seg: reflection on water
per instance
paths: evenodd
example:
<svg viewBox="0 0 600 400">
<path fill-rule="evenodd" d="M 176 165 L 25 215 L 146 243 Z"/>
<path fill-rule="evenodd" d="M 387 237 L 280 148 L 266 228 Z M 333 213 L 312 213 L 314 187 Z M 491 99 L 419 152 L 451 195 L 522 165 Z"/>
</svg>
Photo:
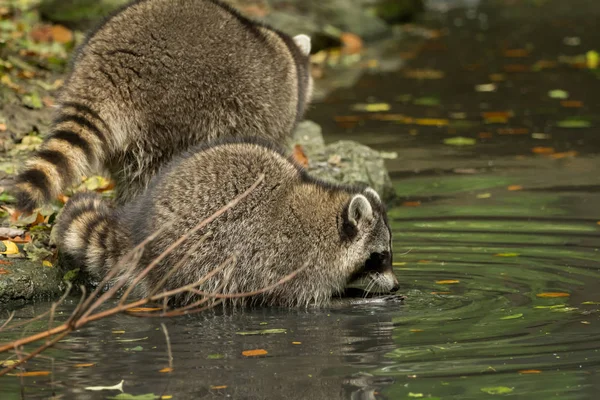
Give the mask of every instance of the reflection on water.
<svg viewBox="0 0 600 400">
<path fill-rule="evenodd" d="M 583 66 L 560 64 L 561 56 L 583 54 L 597 41 L 595 25 L 600 5 L 593 1 L 568 2 L 523 0 L 519 1 L 484 1 L 480 8 L 453 9 L 446 14 L 429 14 L 427 25 L 441 33 L 407 45 L 408 69 L 442 71 L 442 79 L 416 79 L 404 69 L 393 74 L 364 76 L 353 89 L 339 90 L 312 110 L 310 117 L 323 125 L 331 140 L 350 137 L 399 155 L 390 163 L 400 201 L 390 212 L 394 234 L 395 267 L 407 298 L 404 305 L 393 302 L 344 303 L 324 310 L 257 309 L 225 313 L 214 311 L 199 316 L 167 320 L 174 358 L 173 372 L 159 372 L 169 364 L 160 321 L 121 316 L 96 323 L 70 337 L 26 368 L 32 371 L 53 371 L 49 376 L 0 378 L 0 398 L 41 398 L 104 399 L 119 392 L 90 392 L 85 386 L 111 386 L 125 379 L 125 392 L 187 399 L 225 397 L 248 399 L 407 399 L 411 398 L 480 399 L 496 394 L 531 399 L 591 399 L 600 389 L 600 322 L 598 311 L 600 307 L 600 182 L 598 178 L 600 140 L 596 134 L 598 96 L 594 89 L 599 77 Z M 331 116 L 356 115 L 351 105 L 367 101 L 390 103 L 389 119 L 363 114 L 351 124 Z M 47 310 L 48 304 L 34 304 L 19 310 L 19 320 Z M 444 144 L 445 138 L 472 138 L 474 144 L 460 147 Z M 570 104 L 547 95 L 556 88 L 569 93 Z M 580 128 L 566 128 L 558 122 L 574 118 L 585 122 Z M 244 350 L 265 349 L 268 355 L 254 358 L 241 355 Z M 563 44 L 563 37 L 580 37 L 579 49 Z M 286 332 L 258 335 L 239 333 L 276 328 Z M 494 83 L 494 92 L 476 92 L 476 85 Z M 76 305 L 74 299 L 60 309 L 65 315 Z M 30 330 L 42 330 L 46 322 L 35 322 Z M 489 24 L 480 24 L 484 13 Z M 542 18 L 538 26 L 531 17 Z"/>
</svg>

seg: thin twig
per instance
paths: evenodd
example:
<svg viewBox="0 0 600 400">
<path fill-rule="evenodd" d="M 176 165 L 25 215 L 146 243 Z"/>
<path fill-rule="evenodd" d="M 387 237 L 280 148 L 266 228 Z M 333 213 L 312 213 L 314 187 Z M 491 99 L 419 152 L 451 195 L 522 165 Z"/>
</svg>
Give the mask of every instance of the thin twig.
<svg viewBox="0 0 600 400">
<path fill-rule="evenodd" d="M 56 336 L 52 340 L 47 342 L 43 345 L 39 347 L 25 357 L 19 359 L 19 362 L 11 365 L 0 371 L 0 377 L 26 362 L 29 360 L 55 344 L 71 332 L 68 330 Z M 15 345 L 15 350 L 17 347 Z"/>
<path fill-rule="evenodd" d="M 173 370 L 173 358 L 170 340 L 169 334 L 166 325 L 162 322 L 161 325 L 163 332 L 165 336 L 167 347 L 168 356 L 169 368 Z"/>
<path fill-rule="evenodd" d="M 11 311 L 13 312 L 10 312 L 8 318 L 0 327 L 0 331 L 2 331 L 11 321 L 13 319 L 15 315 L 15 311 Z"/>
</svg>

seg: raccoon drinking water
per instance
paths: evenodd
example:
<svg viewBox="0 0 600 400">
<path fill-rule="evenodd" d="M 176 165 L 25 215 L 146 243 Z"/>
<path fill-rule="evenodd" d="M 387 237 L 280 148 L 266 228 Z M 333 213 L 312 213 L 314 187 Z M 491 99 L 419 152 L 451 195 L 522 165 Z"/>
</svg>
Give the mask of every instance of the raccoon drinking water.
<svg viewBox="0 0 600 400">
<path fill-rule="evenodd" d="M 144 189 L 152 176 L 175 155 L 196 144 L 216 138 L 236 136 L 236 132 L 282 143 L 302 117 L 313 88 L 309 70 L 310 39 L 304 34 L 292 38 L 267 26 L 251 21 L 218 0 L 138 0 L 125 7 L 92 32 L 73 59 L 73 70 L 60 94 L 57 116 L 41 149 L 27 164 L 16 180 L 17 207 L 22 211 L 28 211 L 53 199 L 82 176 L 100 170 L 108 170 L 116 183 L 118 203 L 124 203 Z"/>
<path fill-rule="evenodd" d="M 174 161 L 153 180 L 145 193 L 126 206 L 113 210 L 97 194 L 78 194 L 68 202 L 57 225 L 58 249 L 101 279 L 120 258 L 154 232 L 162 228 L 161 234 L 147 246 L 133 276 L 137 276 L 143 268 L 180 237 L 253 185 L 259 176 L 265 176 L 256 188 L 238 204 L 191 236 L 158 264 L 141 282 L 140 295 L 145 296 L 158 286 L 163 290 L 170 290 L 196 282 L 233 254 L 237 257 L 236 265 L 228 265 L 200 286 L 202 291 L 229 294 L 255 291 L 274 284 L 298 268 L 305 266 L 294 278 L 251 300 L 256 303 L 290 306 L 299 305 L 323 305 L 352 282 L 364 277 L 370 278 L 373 286 L 385 291 L 398 290 L 398 283 L 392 270 L 391 234 L 384 206 L 376 192 L 370 188 L 334 185 L 309 177 L 302 168 L 270 145 L 245 141 L 226 141 L 202 147 Z M 173 299 L 181 303 L 192 301 L 191 297 Z M 171 271 L 183 259 L 183 264 Z"/>
</svg>

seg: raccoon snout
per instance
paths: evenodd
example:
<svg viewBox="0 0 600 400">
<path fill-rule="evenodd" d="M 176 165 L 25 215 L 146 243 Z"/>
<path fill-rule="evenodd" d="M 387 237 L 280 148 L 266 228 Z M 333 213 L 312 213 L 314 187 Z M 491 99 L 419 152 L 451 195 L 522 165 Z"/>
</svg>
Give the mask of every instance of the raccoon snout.
<svg viewBox="0 0 600 400">
<path fill-rule="evenodd" d="M 369 258 L 365 263 L 364 272 L 368 274 L 383 288 L 391 292 L 395 292 L 399 290 L 399 283 L 393 271 L 392 264 L 392 257 L 390 252 L 385 251 L 381 253 L 372 253 Z"/>
</svg>

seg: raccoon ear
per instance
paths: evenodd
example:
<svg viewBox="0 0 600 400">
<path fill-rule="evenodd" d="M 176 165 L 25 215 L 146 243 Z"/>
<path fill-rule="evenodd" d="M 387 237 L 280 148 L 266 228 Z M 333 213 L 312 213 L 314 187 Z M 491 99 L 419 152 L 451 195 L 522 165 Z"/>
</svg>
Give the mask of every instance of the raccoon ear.
<svg viewBox="0 0 600 400">
<path fill-rule="evenodd" d="M 371 220 L 373 217 L 373 212 L 372 207 L 368 199 L 364 195 L 358 194 L 353 197 L 349 204 L 348 209 L 348 220 L 354 227 L 358 226 L 361 222 Z"/>
<path fill-rule="evenodd" d="M 295 36 L 294 35 L 293 39 L 296 44 L 304 55 L 307 56 L 310 54 L 311 46 L 311 41 L 310 37 L 304 34 L 300 34 Z"/>
</svg>

